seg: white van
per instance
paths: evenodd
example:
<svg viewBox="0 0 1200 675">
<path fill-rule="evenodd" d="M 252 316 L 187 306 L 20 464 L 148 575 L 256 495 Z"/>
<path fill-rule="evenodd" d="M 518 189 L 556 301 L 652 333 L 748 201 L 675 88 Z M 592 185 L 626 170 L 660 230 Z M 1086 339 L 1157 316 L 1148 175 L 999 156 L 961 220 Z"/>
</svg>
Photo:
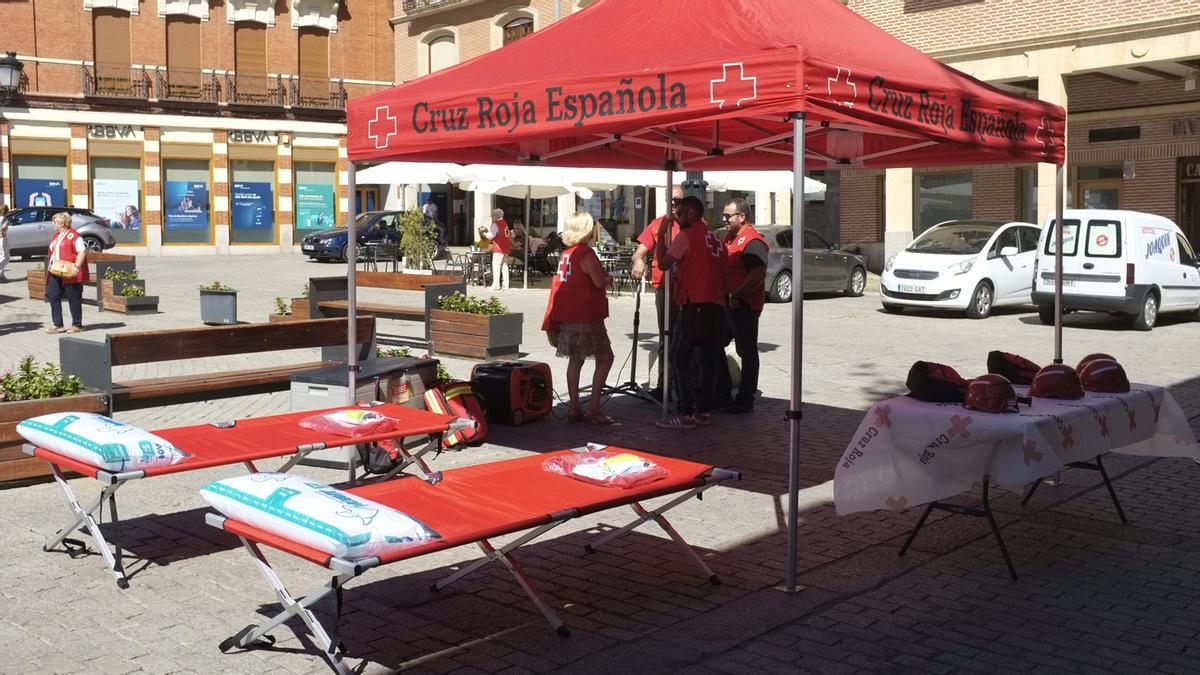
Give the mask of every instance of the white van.
<svg viewBox="0 0 1200 675">
<path fill-rule="evenodd" d="M 1200 272 L 1194 251 L 1178 226 L 1168 219 L 1156 215 L 1120 210 L 1067 209 L 1063 213 L 1063 309 L 1100 311 L 1131 316 L 1133 328 L 1151 331 L 1160 312 L 1196 312 L 1200 307 Z M 1043 228 L 1039 242 L 1032 299 L 1039 309 L 1039 319 L 1046 324 L 1054 324 L 1055 229 L 1052 215 Z"/>
</svg>

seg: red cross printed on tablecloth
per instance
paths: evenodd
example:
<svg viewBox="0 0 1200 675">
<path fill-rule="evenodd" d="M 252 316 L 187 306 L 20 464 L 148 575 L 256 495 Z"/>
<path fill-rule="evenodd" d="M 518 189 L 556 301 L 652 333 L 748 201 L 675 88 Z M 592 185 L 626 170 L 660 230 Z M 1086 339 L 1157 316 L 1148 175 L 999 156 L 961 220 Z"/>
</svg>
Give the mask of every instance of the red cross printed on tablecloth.
<svg viewBox="0 0 1200 675">
<path fill-rule="evenodd" d="M 907 498 L 903 496 L 899 497 L 890 497 L 885 501 L 885 505 L 891 510 L 897 512 L 905 510 L 908 504 Z"/>
<path fill-rule="evenodd" d="M 1062 430 L 1063 438 L 1062 447 L 1065 449 L 1073 448 L 1074 444 L 1073 433 L 1073 427 L 1070 425 L 1065 425 Z"/>
<path fill-rule="evenodd" d="M 1035 133 L 1035 141 L 1041 143 L 1044 147 L 1047 153 L 1052 152 L 1055 146 L 1054 133 L 1048 118 L 1043 117 L 1039 126 Z"/>
<path fill-rule="evenodd" d="M 1136 411 L 1132 409 L 1128 409 L 1127 413 L 1129 421 L 1129 427 L 1131 431 L 1136 429 Z"/>
<path fill-rule="evenodd" d="M 857 98 L 857 85 L 851 81 L 851 69 L 838 67 L 836 76 L 832 78 L 827 78 L 827 92 L 830 97 L 837 105 L 853 109 Z"/>
<path fill-rule="evenodd" d="M 391 137 L 398 134 L 397 118 L 390 113 L 390 106 L 377 106 L 375 113 L 375 118 L 368 123 L 368 131 L 367 136 L 375 142 L 375 149 L 381 149 L 386 148 Z"/>
<path fill-rule="evenodd" d="M 1108 438 L 1109 435 L 1107 415 L 1100 415 L 1096 418 L 1099 425 L 1101 434 L 1103 438 Z"/>
<path fill-rule="evenodd" d="M 1023 451 L 1023 457 L 1025 465 L 1027 466 L 1034 462 L 1040 462 L 1043 457 L 1042 453 L 1037 451 L 1037 442 L 1031 439 L 1024 442 Z"/>
<path fill-rule="evenodd" d="M 884 405 L 876 409 L 876 422 L 877 426 L 881 426 L 889 428 L 893 425 L 890 419 L 890 413 L 891 411 L 890 406 Z"/>
<path fill-rule="evenodd" d="M 746 77 L 744 64 L 740 62 L 722 64 L 722 78 L 710 80 L 710 102 L 718 105 L 722 109 L 725 103 L 732 100 L 736 107 L 740 107 L 742 102 L 757 99 L 757 77 Z M 731 74 L 735 75 L 734 79 L 729 78 Z"/>
<path fill-rule="evenodd" d="M 970 436 L 968 429 L 969 425 L 973 423 L 972 417 L 961 417 L 955 414 L 951 419 L 951 426 L 946 435 L 952 438 L 956 436 L 966 438 Z"/>
</svg>

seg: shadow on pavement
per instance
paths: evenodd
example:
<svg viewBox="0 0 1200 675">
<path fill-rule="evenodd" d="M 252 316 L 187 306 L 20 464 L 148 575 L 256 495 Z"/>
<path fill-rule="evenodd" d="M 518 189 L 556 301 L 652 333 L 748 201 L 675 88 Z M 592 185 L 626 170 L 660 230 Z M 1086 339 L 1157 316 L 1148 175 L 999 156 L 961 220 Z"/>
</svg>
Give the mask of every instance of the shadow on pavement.
<svg viewBox="0 0 1200 675">
<path fill-rule="evenodd" d="M 42 328 L 42 324 L 35 322 L 26 321 L 22 322 L 16 322 L 4 324 L 0 324 L 0 337 L 20 333 L 38 330 Z"/>
</svg>

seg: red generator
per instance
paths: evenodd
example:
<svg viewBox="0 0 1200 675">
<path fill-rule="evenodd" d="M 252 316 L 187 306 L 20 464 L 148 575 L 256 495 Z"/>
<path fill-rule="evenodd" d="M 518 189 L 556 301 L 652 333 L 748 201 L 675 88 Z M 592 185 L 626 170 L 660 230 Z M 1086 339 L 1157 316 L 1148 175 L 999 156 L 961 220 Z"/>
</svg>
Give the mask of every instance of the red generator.
<svg viewBox="0 0 1200 675">
<path fill-rule="evenodd" d="M 553 402 L 552 373 L 547 363 L 524 361 L 495 361 L 476 365 L 471 374 L 472 387 L 486 410 L 488 421 L 518 426 L 525 422 L 543 417 L 550 413 Z"/>
</svg>

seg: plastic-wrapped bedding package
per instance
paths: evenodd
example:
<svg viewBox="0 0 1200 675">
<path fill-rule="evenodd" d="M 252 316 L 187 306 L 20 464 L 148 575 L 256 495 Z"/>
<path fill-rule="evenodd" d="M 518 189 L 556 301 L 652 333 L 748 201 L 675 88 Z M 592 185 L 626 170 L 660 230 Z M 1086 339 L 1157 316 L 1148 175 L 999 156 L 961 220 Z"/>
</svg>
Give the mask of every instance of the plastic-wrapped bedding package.
<svg viewBox="0 0 1200 675">
<path fill-rule="evenodd" d="M 138 427 L 132 426 L 95 413 L 77 412 L 61 412 L 44 415 L 26 420 L 17 425 L 16 430 L 21 436 L 34 445 L 111 472 L 133 471 L 152 467 L 174 465 L 191 456 L 164 439 Z"/>
<path fill-rule="evenodd" d="M 562 455 L 549 458 L 543 462 L 542 466 L 544 471 L 560 474 L 585 482 L 602 486 L 628 489 L 669 477 L 669 471 L 651 461 L 631 452 L 616 452 L 605 450 L 590 450 L 567 455 Z"/>
<path fill-rule="evenodd" d="M 353 438 L 389 432 L 395 428 L 396 421 L 377 412 L 360 409 L 344 409 L 308 417 L 298 422 L 301 427 L 317 432 Z"/>
<path fill-rule="evenodd" d="M 281 473 L 257 473 L 217 481 L 202 488 L 201 495 L 211 506 L 226 516 L 289 540 L 351 561 L 384 554 L 440 537 L 435 531 L 405 513 L 308 479 Z"/>
</svg>

